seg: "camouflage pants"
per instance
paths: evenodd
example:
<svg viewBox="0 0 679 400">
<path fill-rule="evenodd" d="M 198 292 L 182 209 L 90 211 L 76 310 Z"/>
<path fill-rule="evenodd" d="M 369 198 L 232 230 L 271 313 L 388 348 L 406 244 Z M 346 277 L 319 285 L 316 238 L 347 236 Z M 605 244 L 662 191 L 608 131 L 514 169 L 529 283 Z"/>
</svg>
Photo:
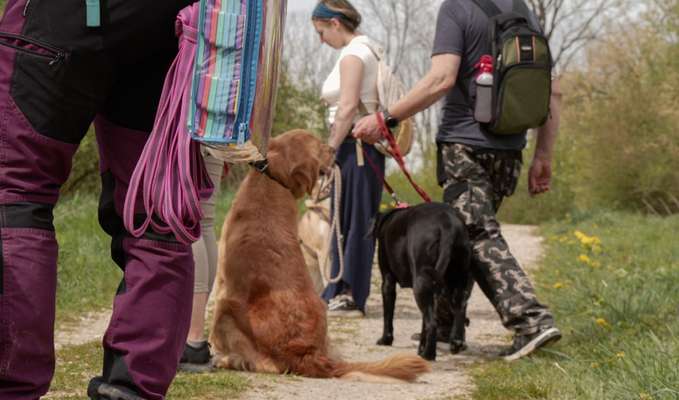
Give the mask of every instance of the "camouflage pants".
<svg viewBox="0 0 679 400">
<path fill-rule="evenodd" d="M 513 194 L 519 177 L 522 164 L 521 152 L 477 149 L 465 145 L 442 142 L 439 146 L 438 174 L 439 182 L 444 186 L 444 201 L 452 205 L 458 212 L 467 227 L 472 245 L 472 270 L 476 281 L 497 311 L 504 326 L 520 334 L 530 334 L 545 326 L 550 326 L 554 324 L 552 315 L 546 307 L 538 302 L 532 284 L 516 260 L 510 252 L 507 244 L 501 233 L 496 214 L 504 198 Z M 438 332 L 447 338 L 453 321 L 450 303 L 441 296 L 436 303 Z"/>
</svg>

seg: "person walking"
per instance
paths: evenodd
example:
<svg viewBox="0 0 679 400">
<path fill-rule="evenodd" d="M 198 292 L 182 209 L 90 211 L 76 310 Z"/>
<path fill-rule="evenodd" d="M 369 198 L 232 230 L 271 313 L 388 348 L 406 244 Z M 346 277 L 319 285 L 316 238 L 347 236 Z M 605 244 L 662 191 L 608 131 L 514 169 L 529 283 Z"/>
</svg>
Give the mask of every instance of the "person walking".
<svg viewBox="0 0 679 400">
<path fill-rule="evenodd" d="M 312 21 L 321 41 L 340 52 L 337 62 L 323 85 L 322 100 L 329 106 L 328 121 L 331 130 L 328 143 L 336 152 L 336 160 L 340 167 L 342 192 L 339 205 L 332 203 L 332 213 L 340 211 L 341 235 L 344 240 L 342 249 L 338 249 L 335 237 L 333 241 L 332 278 L 340 273 L 339 251 L 343 252 L 345 268 L 339 282 L 328 284 L 321 296 L 329 302 L 328 315 L 361 316 L 365 314 L 365 306 L 370 290 L 370 281 L 375 247 L 373 238 L 368 235 L 370 220 L 379 210 L 382 188 L 382 177 L 384 173 L 384 156 L 372 145 L 358 141 L 350 136 L 351 127 L 359 116 L 376 111 L 378 106 L 377 75 L 378 60 L 369 46 L 377 46 L 369 38 L 358 31 L 362 16 L 348 0 L 321 0 L 313 11 Z"/>
<path fill-rule="evenodd" d="M 430 70 L 401 100 L 385 111 L 383 116 L 388 127 L 395 127 L 399 122 L 431 106 L 444 97 L 443 114 L 436 138 L 438 147 L 438 180 L 444 189 L 443 200 L 456 209 L 466 225 L 472 244 L 472 271 L 476 281 L 497 311 L 504 326 L 514 332 L 513 344 L 501 354 L 509 361 L 528 355 L 537 349 L 559 339 L 561 335 L 548 308 L 538 301 L 532 284 L 512 254 L 502 234 L 496 215 L 504 198 L 514 193 L 522 164 L 522 150 L 526 144 L 526 133 L 507 135 L 495 135 L 475 120 L 472 104 L 474 86 L 470 84 L 482 55 L 491 54 L 488 16 L 475 1 L 445 0 L 439 9 Z M 545 124 L 537 129 L 537 145 L 529 171 L 529 192 L 534 195 L 546 192 L 550 189 L 551 163 L 555 139 L 558 129 L 561 91 L 558 80 L 552 80 L 550 114 Z M 450 305 L 440 297 L 436 300 L 438 335 L 437 341 L 448 342 L 452 323 Z M 381 137 L 379 126 L 374 116 L 367 116 L 358 121 L 353 131 L 355 137 L 372 144 Z M 493 5 L 505 12 L 515 10 L 517 5 L 524 10 L 527 18 L 534 29 L 540 29 L 537 19 L 520 0 L 492 0 Z"/>
</svg>

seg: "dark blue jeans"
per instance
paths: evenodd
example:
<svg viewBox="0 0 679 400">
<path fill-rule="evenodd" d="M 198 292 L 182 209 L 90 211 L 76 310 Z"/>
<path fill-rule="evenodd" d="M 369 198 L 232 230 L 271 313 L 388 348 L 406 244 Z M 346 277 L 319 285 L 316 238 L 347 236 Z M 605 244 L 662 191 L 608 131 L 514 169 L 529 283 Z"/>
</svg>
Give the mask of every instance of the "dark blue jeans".
<svg viewBox="0 0 679 400">
<path fill-rule="evenodd" d="M 365 311 L 365 305 L 369 295 L 372 266 L 375 247 L 375 241 L 368 231 L 371 220 L 379 210 L 383 185 L 384 168 L 385 160 L 384 156 L 371 145 L 363 144 L 364 157 L 372 159 L 372 165 L 367 158 L 363 166 L 357 166 L 356 142 L 352 139 L 348 139 L 339 147 L 336 159 L 342 170 L 342 188 L 340 210 L 341 233 L 344 239 L 343 250 L 345 269 L 341 281 L 336 284 L 329 284 L 321 296 L 327 301 L 350 288 L 354 301 L 360 310 Z M 339 259 L 336 239 L 333 238 L 332 278 L 339 273 Z M 333 200 L 332 211 L 334 216 L 335 205 Z"/>
</svg>

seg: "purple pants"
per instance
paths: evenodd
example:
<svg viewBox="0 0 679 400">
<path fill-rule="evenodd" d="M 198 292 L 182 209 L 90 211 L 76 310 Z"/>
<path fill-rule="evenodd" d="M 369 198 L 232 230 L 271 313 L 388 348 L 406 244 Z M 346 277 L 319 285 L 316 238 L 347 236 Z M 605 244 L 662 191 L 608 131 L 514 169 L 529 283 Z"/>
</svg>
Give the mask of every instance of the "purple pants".
<svg viewBox="0 0 679 400">
<path fill-rule="evenodd" d="M 190 247 L 180 244 L 173 238 L 151 233 L 137 240 L 126 233 L 122 223 L 122 208 L 130 177 L 151 129 L 165 73 L 176 53 L 174 23 L 177 12 L 192 1 L 186 0 L 110 0 L 102 3 L 102 27 L 89 29 L 85 25 L 85 1 L 45 1 L 9 0 L 0 27 L 0 400 L 37 399 L 46 393 L 53 375 L 55 362 L 53 339 L 58 248 L 52 222 L 52 210 L 58 199 L 60 188 L 70 173 L 72 157 L 91 123 L 95 121 L 102 179 L 99 220 L 102 227 L 111 237 L 111 256 L 125 274 L 113 304 L 113 315 L 103 340 L 104 364 L 100 381 L 128 388 L 148 399 L 163 399 L 174 376 L 190 323 L 193 265 Z"/>
</svg>

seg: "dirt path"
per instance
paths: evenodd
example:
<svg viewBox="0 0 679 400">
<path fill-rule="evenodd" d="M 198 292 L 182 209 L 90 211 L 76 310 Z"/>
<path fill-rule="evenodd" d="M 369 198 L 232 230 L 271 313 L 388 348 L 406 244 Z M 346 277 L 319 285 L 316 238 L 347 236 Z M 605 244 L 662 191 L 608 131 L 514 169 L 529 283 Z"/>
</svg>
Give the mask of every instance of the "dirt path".
<svg viewBox="0 0 679 400">
<path fill-rule="evenodd" d="M 438 351 L 437 361 L 433 365 L 433 372 L 424 376 L 417 384 L 375 384 L 279 376 L 247 375 L 252 383 L 252 389 L 243 395 L 241 399 L 264 400 L 369 399 L 373 400 L 450 399 L 468 398 L 472 388 L 471 380 L 464 370 L 467 365 L 494 356 L 500 348 L 508 343 L 509 335 L 500 323 L 495 311 L 479 289 L 475 286 L 468 311 L 471 322 L 467 332 L 468 350 L 459 355 L 454 356 L 447 352 Z M 382 331 L 382 312 L 379 271 L 374 270 L 373 286 L 366 317 L 361 319 L 330 319 L 329 329 L 333 345 L 344 359 L 354 361 L 380 360 L 390 355 L 401 352 L 416 353 L 416 345 L 409 339 L 413 332 L 419 332 L 422 319 L 410 289 L 398 289 L 396 311 L 394 323 L 395 337 L 393 347 L 384 347 L 374 345 Z M 503 231 L 512 251 L 527 270 L 534 266 L 541 256 L 541 239 L 531 226 L 504 225 Z"/>
<path fill-rule="evenodd" d="M 58 350 L 66 346 L 73 346 L 101 340 L 110 320 L 111 311 L 103 311 L 101 312 L 93 312 L 85 314 L 77 321 L 61 325 L 55 333 L 55 348 Z"/>
<path fill-rule="evenodd" d="M 251 382 L 252 388 L 241 397 L 242 399 L 263 400 L 369 399 L 373 400 L 450 399 L 466 399 L 473 388 L 470 377 L 464 372 L 467 365 L 493 356 L 508 341 L 509 335 L 500 323 L 495 311 L 479 289 L 475 287 L 469 307 L 470 325 L 467 332 L 468 350 L 459 355 L 454 356 L 447 352 L 439 351 L 432 373 L 426 375 L 416 384 L 377 384 L 301 378 L 297 377 L 244 374 Z M 361 319 L 340 319 L 334 318 L 329 321 L 329 330 L 334 348 L 344 359 L 354 361 L 367 361 L 378 360 L 399 352 L 416 353 L 416 345 L 408 338 L 420 329 L 421 317 L 410 289 L 398 289 L 395 321 L 395 338 L 392 348 L 374 345 L 382 331 L 382 312 L 379 271 L 375 270 L 373 276 L 373 286 L 366 317 Z M 81 344 L 101 339 L 110 318 L 110 312 L 86 314 L 78 323 L 63 326 L 55 335 L 56 348 Z M 503 232 L 514 254 L 525 268 L 531 269 L 542 255 L 541 239 L 531 226 L 504 225 Z"/>
</svg>

